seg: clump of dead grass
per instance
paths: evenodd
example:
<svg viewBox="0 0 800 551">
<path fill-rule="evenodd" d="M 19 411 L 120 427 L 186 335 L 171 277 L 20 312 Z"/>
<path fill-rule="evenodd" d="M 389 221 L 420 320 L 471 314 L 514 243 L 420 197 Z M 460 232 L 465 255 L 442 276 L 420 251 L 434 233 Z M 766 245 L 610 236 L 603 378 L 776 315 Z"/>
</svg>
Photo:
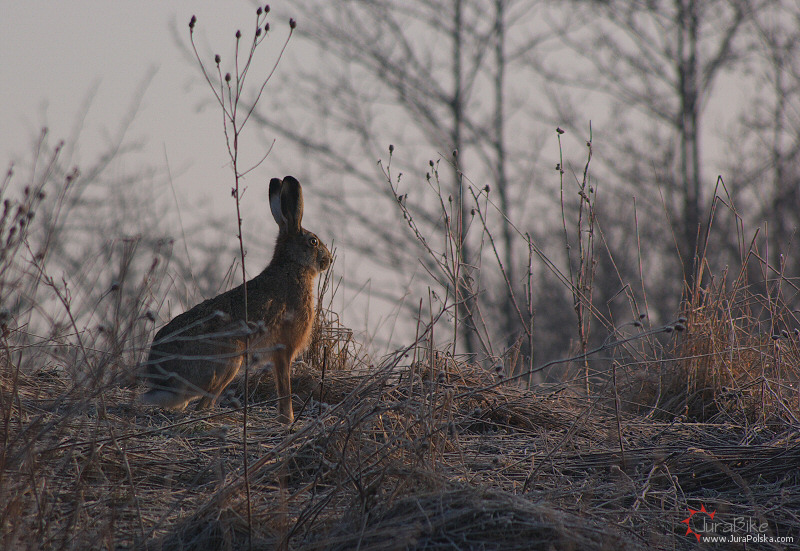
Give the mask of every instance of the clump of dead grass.
<svg viewBox="0 0 800 551">
<path fill-rule="evenodd" d="M 762 291 L 747 283 L 744 271 L 735 282 L 729 283 L 724 275 L 718 280 L 714 279 L 685 306 L 687 331 L 680 333 L 671 345 L 670 352 L 662 362 L 641 362 L 628 371 L 638 371 L 633 378 L 636 382 L 627 387 L 627 400 L 639 414 L 649 411 L 651 417 L 662 419 L 682 418 L 693 422 L 732 423 L 746 427 L 773 425 L 780 427 L 797 426 L 800 401 L 800 337 L 798 320 L 781 294 L 774 289 L 782 284 L 792 290 L 794 282 L 778 278 L 768 283 Z"/>
</svg>

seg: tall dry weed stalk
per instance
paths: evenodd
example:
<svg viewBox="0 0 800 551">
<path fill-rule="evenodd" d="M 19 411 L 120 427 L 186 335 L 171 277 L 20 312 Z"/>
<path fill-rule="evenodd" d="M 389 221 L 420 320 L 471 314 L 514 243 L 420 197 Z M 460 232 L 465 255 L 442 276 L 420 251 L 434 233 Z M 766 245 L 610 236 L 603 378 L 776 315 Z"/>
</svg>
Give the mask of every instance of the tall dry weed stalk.
<svg viewBox="0 0 800 551">
<path fill-rule="evenodd" d="M 416 222 L 416 214 L 408 202 L 409 194 L 403 193 L 402 174 L 393 175 L 391 163 L 394 147 L 390 145 L 388 163 L 379 162 L 385 179 L 407 224 L 425 255 L 420 261 L 428 275 L 437 285 L 437 289 L 429 289 L 428 302 L 431 318 L 446 318 L 451 328 L 445 347 L 452 358 L 459 354 L 459 335 L 466 331 L 473 332 L 472 339 L 481 347 L 470 360 L 492 366 L 502 376 L 517 368 L 519 341 L 530 342 L 533 321 L 532 294 L 519 297 L 519 287 L 510 280 L 487 220 L 487 210 L 497 208 L 489 198 L 490 186 L 478 187 L 457 169 L 457 152 L 452 161 L 459 187 L 463 192 L 460 200 L 470 202 L 457 205 L 459 199 L 447 194 L 441 180 L 440 161 L 430 161 L 425 181 L 427 188 L 438 205 L 439 235 L 426 235 L 422 226 Z M 483 281 L 482 271 L 487 269 L 480 260 L 486 251 L 492 253 L 506 293 L 510 296 L 515 312 L 509 314 L 519 321 L 521 337 L 504 336 L 512 343 L 498 343 L 496 332 L 491 328 L 497 320 L 487 320 L 481 305 L 480 294 Z M 474 251 L 473 264 L 466 264 L 460 247 L 462 243 L 477 233 L 481 234 L 480 247 Z M 518 235 L 531 247 L 529 236 L 518 231 Z M 469 220 L 462 219 L 465 212 L 469 214 Z"/>
<path fill-rule="evenodd" d="M 258 82 L 255 94 L 246 98 L 248 78 L 253 68 L 257 50 L 270 33 L 270 24 L 267 20 L 271 7 L 257 7 L 252 38 L 243 40 L 243 33 L 238 29 L 235 34 L 235 52 L 231 72 L 223 73 L 221 55 L 214 54 L 215 71 L 209 72 L 197 49 L 194 39 L 194 34 L 197 18 L 193 15 L 189 23 L 189 34 L 192 48 L 203 75 L 210 88 L 223 115 L 223 132 L 234 178 L 231 194 L 234 199 L 242 278 L 244 322 L 247 323 L 247 297 L 246 251 L 242 230 L 241 200 L 245 189 L 241 182 L 244 177 L 263 163 L 271 151 L 271 147 L 253 164 L 243 167 L 240 160 L 242 134 L 279 63 L 296 26 L 294 19 L 289 22 L 290 31 L 270 71 L 265 75 L 257 75 Z M 248 402 L 245 398 L 243 406 L 243 450 L 244 472 L 247 503 L 248 532 L 251 532 L 252 514 L 251 510 L 247 443 L 248 439 Z M 244 384 L 246 390 L 249 386 L 250 366 L 249 354 L 245 353 L 243 362 Z M 248 348 L 246 335 L 244 348 Z"/>
<path fill-rule="evenodd" d="M 565 243 L 567 271 L 569 279 L 573 305 L 577 318 L 578 339 L 580 350 L 584 356 L 583 365 L 586 400 L 591 400 L 591 393 L 589 360 L 587 356 L 593 315 L 593 286 L 597 262 L 595 258 L 595 203 L 597 195 L 589 172 L 592 156 L 592 131 L 590 122 L 589 129 L 589 137 L 586 142 L 588 152 L 581 179 L 576 181 L 579 199 L 573 239 L 571 238 L 567 223 L 567 208 L 564 197 L 564 174 L 563 153 L 561 137 L 564 132 L 561 128 L 557 128 L 557 135 L 559 151 L 559 162 L 556 168 L 559 173 L 561 212 Z M 573 242 L 577 244 L 577 252 L 573 252 Z"/>
</svg>

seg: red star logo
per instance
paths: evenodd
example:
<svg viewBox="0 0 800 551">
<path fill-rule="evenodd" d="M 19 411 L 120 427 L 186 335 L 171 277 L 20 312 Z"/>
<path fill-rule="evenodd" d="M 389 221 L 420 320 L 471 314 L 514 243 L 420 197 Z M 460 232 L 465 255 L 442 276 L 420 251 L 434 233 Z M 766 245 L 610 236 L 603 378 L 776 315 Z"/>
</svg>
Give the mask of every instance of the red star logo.
<svg viewBox="0 0 800 551">
<path fill-rule="evenodd" d="M 700 534 L 694 531 L 691 526 L 691 520 L 694 515 L 698 513 L 702 514 L 706 514 L 713 521 L 716 511 L 707 511 L 704 505 L 702 503 L 700 510 L 694 510 L 688 507 L 689 517 L 680 522 L 687 525 L 687 531 L 685 535 L 694 535 L 699 543 L 701 538 Z"/>
</svg>

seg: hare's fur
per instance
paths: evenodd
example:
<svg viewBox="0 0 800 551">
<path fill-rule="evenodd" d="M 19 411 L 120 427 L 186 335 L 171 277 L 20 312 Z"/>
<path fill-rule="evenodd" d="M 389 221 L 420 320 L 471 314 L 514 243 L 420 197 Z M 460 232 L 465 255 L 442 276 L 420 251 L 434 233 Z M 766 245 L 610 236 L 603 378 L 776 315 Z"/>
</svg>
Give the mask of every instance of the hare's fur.
<svg viewBox="0 0 800 551">
<path fill-rule="evenodd" d="M 156 334 L 151 347 L 144 375 L 152 389 L 140 396 L 143 403 L 170 409 L 184 409 L 194 398 L 201 398 L 196 408 L 201 409 L 214 404 L 222 392 L 239 372 L 247 348 L 254 362 L 271 361 L 275 375 L 280 420 L 289 423 L 293 421 L 290 373 L 292 361 L 308 344 L 315 315 L 315 279 L 320 272 L 326 270 L 331 262 L 331 254 L 316 235 L 302 228 L 303 201 L 301 186 L 295 178 L 288 176 L 282 180 L 272 179 L 269 191 L 271 211 L 280 228 L 271 262 L 259 275 L 247 282 L 247 310 L 245 318 L 244 285 L 207 300 L 174 318 Z"/>
</svg>

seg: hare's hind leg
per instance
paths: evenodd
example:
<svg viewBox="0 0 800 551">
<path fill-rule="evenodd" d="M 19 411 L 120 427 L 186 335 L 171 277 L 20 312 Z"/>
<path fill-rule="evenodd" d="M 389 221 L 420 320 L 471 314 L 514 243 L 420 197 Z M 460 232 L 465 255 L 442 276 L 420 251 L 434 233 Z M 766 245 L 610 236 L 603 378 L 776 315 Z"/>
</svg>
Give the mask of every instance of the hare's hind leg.
<svg viewBox="0 0 800 551">
<path fill-rule="evenodd" d="M 221 394 L 237 375 L 242 363 L 242 356 L 238 356 L 228 360 L 225 367 L 218 371 L 214 370 L 214 376 L 208 386 L 206 391 L 197 404 L 196 410 L 202 410 L 215 405 Z"/>
<path fill-rule="evenodd" d="M 211 396 L 207 395 L 201 398 L 197 403 L 195 407 L 195 411 L 200 411 L 206 409 L 215 405 L 218 395 Z"/>
<path fill-rule="evenodd" d="M 291 379 L 291 354 L 288 349 L 284 348 L 273 353 L 274 373 L 278 398 L 278 421 L 285 424 L 291 424 L 294 420 L 292 402 Z"/>
</svg>

